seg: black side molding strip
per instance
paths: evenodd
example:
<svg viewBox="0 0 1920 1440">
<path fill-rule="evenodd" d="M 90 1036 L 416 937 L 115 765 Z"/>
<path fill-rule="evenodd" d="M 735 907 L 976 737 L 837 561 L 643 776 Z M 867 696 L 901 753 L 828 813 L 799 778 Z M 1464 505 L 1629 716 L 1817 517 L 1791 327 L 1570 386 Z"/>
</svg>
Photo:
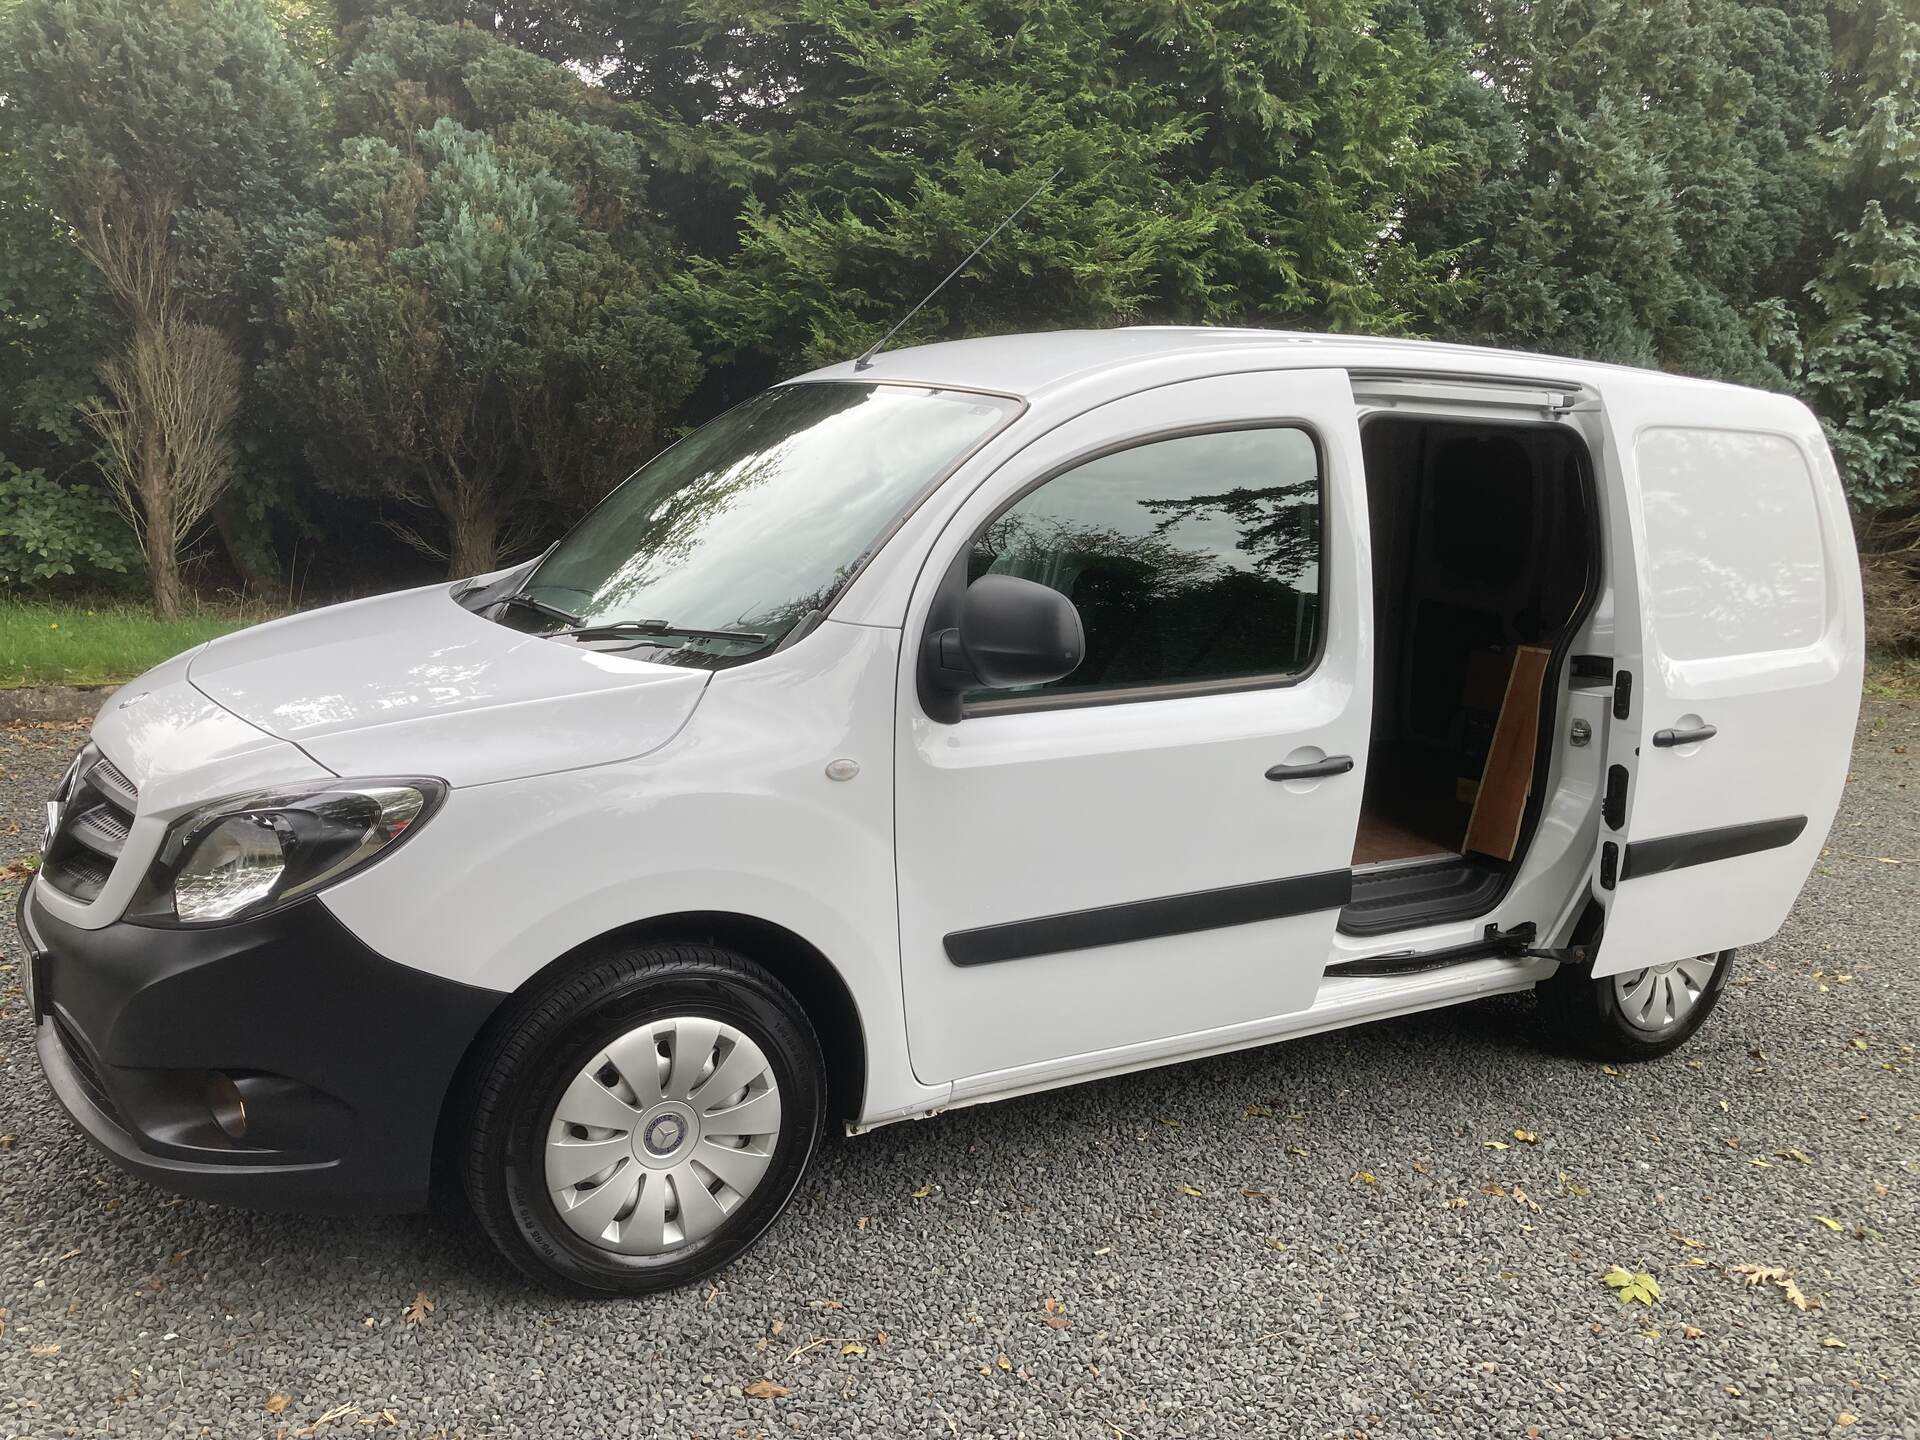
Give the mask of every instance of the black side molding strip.
<svg viewBox="0 0 1920 1440">
<path fill-rule="evenodd" d="M 951 933 L 943 941 L 950 960 L 955 966 L 971 966 L 1215 929 L 1345 907 L 1352 895 L 1352 871 L 1343 869 L 1058 914 Z"/>
<path fill-rule="evenodd" d="M 1783 847 L 1796 841 L 1808 823 L 1805 815 L 1742 824 L 1629 843 L 1626 848 L 1620 879 L 1625 880 Z"/>
</svg>

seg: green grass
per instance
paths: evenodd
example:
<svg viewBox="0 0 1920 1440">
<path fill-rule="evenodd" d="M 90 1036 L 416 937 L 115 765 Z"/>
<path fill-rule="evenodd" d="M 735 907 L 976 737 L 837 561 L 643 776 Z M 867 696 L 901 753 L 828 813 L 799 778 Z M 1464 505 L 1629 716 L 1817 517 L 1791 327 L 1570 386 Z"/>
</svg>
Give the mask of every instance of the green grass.
<svg viewBox="0 0 1920 1440">
<path fill-rule="evenodd" d="M 46 685 L 93 685 L 123 682 L 158 663 L 207 640 L 270 617 L 266 610 L 203 607 L 175 621 L 159 622 L 145 607 L 121 602 L 46 603 L 0 598 L 0 688 Z"/>
<path fill-rule="evenodd" d="M 1873 653 L 1868 656 L 1864 688 L 1867 694 L 1888 698 L 1905 699 L 1920 699 L 1920 657 Z"/>
</svg>

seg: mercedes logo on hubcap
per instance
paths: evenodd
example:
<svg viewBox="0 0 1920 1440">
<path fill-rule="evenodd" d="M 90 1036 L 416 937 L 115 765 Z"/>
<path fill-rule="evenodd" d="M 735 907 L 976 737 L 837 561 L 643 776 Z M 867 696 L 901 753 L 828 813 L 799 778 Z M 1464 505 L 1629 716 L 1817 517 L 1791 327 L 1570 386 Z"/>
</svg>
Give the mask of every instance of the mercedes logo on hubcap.
<svg viewBox="0 0 1920 1440">
<path fill-rule="evenodd" d="M 647 1126 L 644 1136 L 644 1142 L 648 1150 L 657 1157 L 670 1154 L 681 1144 L 686 1132 L 686 1124 L 679 1115 L 667 1114 L 658 1117 Z"/>
</svg>

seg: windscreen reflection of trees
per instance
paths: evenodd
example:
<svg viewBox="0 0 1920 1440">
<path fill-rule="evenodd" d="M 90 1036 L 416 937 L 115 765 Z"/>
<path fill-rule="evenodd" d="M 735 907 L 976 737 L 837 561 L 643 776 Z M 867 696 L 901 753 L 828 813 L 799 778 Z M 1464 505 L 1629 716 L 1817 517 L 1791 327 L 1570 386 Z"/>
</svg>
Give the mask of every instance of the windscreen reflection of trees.
<svg viewBox="0 0 1920 1440">
<path fill-rule="evenodd" d="M 1138 500 L 1139 508 L 1157 518 L 1150 528 L 1134 531 L 1015 508 L 990 524 L 977 541 L 970 563 L 970 579 L 991 571 L 1035 580 L 1070 597 L 1079 609 L 1087 635 L 1087 657 L 1077 672 L 1052 688 L 1072 689 L 1287 672 L 1299 668 L 1311 650 L 1318 606 L 1319 480 L 1316 475 L 1264 488 L 1237 487 L 1222 493 Z M 1183 527 L 1220 519 L 1228 520 L 1239 535 L 1234 547 L 1244 561 L 1209 545 L 1182 545 L 1176 536 Z"/>
<path fill-rule="evenodd" d="M 634 553 L 595 591 L 595 611 L 619 612 L 663 575 L 683 565 L 708 535 L 712 521 L 753 490 L 782 475 L 809 428 L 866 400 L 870 392 L 856 387 L 806 386 L 775 392 L 773 401 L 757 405 L 734 426 L 717 425 L 684 441 L 693 451 L 675 471 L 692 477 L 657 498 L 650 488 L 624 509 L 627 514 L 645 516 L 630 538 Z M 841 567 L 828 583 L 809 595 L 762 603 L 759 608 L 712 628 L 738 628 L 771 635 L 783 632 L 831 594 L 848 567 Z M 740 457 L 727 464 L 723 457 L 730 451 Z"/>
</svg>

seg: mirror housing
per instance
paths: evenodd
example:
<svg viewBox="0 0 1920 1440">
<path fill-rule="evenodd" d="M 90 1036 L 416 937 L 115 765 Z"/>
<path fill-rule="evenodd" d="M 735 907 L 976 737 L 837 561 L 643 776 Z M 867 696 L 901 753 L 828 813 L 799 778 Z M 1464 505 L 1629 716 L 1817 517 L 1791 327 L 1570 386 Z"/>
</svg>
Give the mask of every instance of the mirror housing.
<svg viewBox="0 0 1920 1440">
<path fill-rule="evenodd" d="M 933 718 L 950 723 L 960 718 L 960 697 L 966 689 L 978 687 L 1001 689 L 1050 683 L 1073 673 L 1085 656 L 1084 630 L 1077 610 L 1067 596 L 1036 582 L 1008 575 L 987 574 L 968 585 L 959 603 L 956 626 L 929 631 L 922 659 L 923 693 L 932 704 Z"/>
</svg>

